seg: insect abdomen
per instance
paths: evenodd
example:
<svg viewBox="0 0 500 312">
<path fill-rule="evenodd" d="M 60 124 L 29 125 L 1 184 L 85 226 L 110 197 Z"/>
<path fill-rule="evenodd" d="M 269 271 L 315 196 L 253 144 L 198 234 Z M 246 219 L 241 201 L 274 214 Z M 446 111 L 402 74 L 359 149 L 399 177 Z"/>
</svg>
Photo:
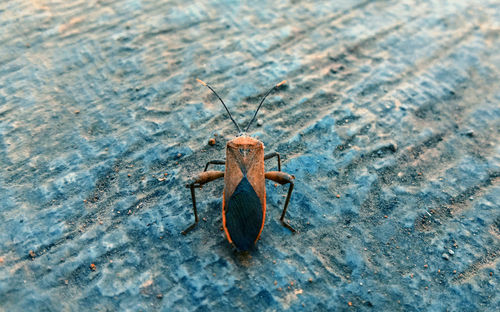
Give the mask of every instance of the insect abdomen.
<svg viewBox="0 0 500 312">
<path fill-rule="evenodd" d="M 232 241 L 239 250 L 248 250 L 253 246 L 261 231 L 263 219 L 263 213 L 261 201 L 254 189 L 246 177 L 244 176 L 229 199 L 225 211 L 225 225 Z"/>
</svg>

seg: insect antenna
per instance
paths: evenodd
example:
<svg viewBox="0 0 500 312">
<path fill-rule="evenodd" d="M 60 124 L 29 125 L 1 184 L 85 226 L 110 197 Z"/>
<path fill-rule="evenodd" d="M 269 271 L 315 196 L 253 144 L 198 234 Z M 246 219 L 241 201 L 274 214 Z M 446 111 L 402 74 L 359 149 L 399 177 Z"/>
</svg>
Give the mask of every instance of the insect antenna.
<svg viewBox="0 0 500 312">
<path fill-rule="evenodd" d="M 196 79 L 198 82 L 207 87 L 215 94 L 225 108 L 230 118 L 237 128 L 239 133 L 241 133 L 242 132 L 239 126 L 233 118 L 227 107 L 221 98 L 215 91 L 212 87 L 201 80 L 200 79 Z"/>
<path fill-rule="evenodd" d="M 286 83 L 286 80 L 283 80 L 283 81 L 277 84 L 270 89 L 265 95 L 261 101 L 252 119 L 248 125 L 245 131 L 246 132 L 248 132 L 248 130 L 250 127 L 252 123 L 255 119 L 257 115 L 258 112 L 267 96 L 276 88 L 277 88 Z"/>
</svg>

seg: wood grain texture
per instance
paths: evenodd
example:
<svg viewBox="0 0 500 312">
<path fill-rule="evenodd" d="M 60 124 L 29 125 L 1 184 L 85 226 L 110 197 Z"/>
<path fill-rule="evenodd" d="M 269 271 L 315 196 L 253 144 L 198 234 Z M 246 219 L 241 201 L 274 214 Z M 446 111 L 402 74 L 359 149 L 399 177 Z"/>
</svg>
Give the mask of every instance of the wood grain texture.
<svg viewBox="0 0 500 312">
<path fill-rule="evenodd" d="M 291 0 L 246 2 L 232 1 L 170 1 L 134 0 L 68 1 L 20 0 L 0 2 L 0 311 L 82 311 L 136 311 L 141 310 L 182 311 L 304 311 L 495 311 L 499 301 L 500 259 L 500 0 L 441 1 L 437 0 L 346 0 L 311 2 Z M 247 257 L 232 253 L 221 229 L 222 179 L 205 185 L 196 195 L 201 221 L 186 238 L 178 233 L 192 221 L 191 198 L 184 185 L 211 159 L 224 159 L 226 143 L 235 138 L 234 127 L 220 103 L 196 78 L 206 81 L 218 91 L 239 125 L 247 125 L 265 91 L 286 78 L 287 82 L 268 97 L 249 133 L 265 144 L 267 152 L 280 152 L 284 171 L 297 177 L 287 216 L 299 233 L 294 236 L 278 222 L 288 188 L 267 181 L 267 218 L 257 249 Z M 276 170 L 276 160 L 265 161 L 266 172 Z M 224 171 L 222 164 L 213 169 Z"/>
</svg>

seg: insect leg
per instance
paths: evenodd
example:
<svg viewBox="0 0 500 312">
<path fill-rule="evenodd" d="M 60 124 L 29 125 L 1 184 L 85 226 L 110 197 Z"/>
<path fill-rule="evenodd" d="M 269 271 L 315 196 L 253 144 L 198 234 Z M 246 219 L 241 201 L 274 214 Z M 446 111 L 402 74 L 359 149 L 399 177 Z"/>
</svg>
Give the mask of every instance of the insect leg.
<svg viewBox="0 0 500 312">
<path fill-rule="evenodd" d="M 271 159 L 269 158 L 277 157 L 278 161 L 278 171 L 281 171 L 281 161 L 280 154 L 277 152 L 273 152 L 268 154 L 267 153 L 264 157 L 264 160 Z"/>
<path fill-rule="evenodd" d="M 204 171 L 196 176 L 192 181 L 192 182 L 186 185 L 187 188 L 190 188 L 193 206 L 193 210 L 195 218 L 195 222 L 188 227 L 184 231 L 180 232 L 185 235 L 195 227 L 199 221 L 197 212 L 195 192 L 195 188 L 200 188 L 207 183 L 223 177 L 225 172 L 219 171 Z"/>
<path fill-rule="evenodd" d="M 225 160 L 212 160 L 208 162 L 207 163 L 205 167 L 204 172 L 207 171 L 208 167 L 210 164 L 225 165 Z"/>
<path fill-rule="evenodd" d="M 181 232 L 184 236 L 185 235 L 195 227 L 199 221 L 197 211 L 196 204 L 195 189 L 194 191 L 195 186 L 193 185 L 189 185 L 191 192 L 192 201 L 194 214 L 195 218 L 195 222 Z"/>
<path fill-rule="evenodd" d="M 290 184 L 283 211 L 281 215 L 280 220 L 283 226 L 287 227 L 290 231 L 295 232 L 297 231 L 287 223 L 284 219 L 287 209 L 291 196 L 294 186 L 294 181 L 293 183 L 294 178 L 293 176 L 281 171 L 271 171 L 265 173 L 265 178 L 276 182 L 281 184 L 281 185 L 289 183 Z"/>
</svg>

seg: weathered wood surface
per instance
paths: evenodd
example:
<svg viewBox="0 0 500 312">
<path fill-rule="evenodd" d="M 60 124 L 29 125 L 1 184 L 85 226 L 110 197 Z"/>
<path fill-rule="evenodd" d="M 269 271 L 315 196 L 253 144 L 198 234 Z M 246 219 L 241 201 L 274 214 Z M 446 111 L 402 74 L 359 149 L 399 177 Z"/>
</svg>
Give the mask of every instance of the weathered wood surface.
<svg viewBox="0 0 500 312">
<path fill-rule="evenodd" d="M 0 310 L 141 310 L 222 311 L 237 308 L 249 310 L 324 310 L 487 311 L 498 307 L 500 234 L 500 2 L 488 0 L 464 1 L 326 1 L 313 4 L 299 1 L 248 2 L 228 1 L 1 1 L 0 7 Z M 283 170 L 297 176 L 287 218 L 300 233 L 293 235 L 278 222 L 286 189 L 267 183 L 267 222 L 256 250 L 249 256 L 234 255 L 220 230 L 222 186 L 219 182 L 202 189 L 198 199 L 200 216 L 207 219 L 185 238 L 178 233 L 193 220 L 189 192 L 183 187 L 187 178 L 202 170 L 207 160 L 224 158 L 225 141 L 234 137 L 234 128 L 218 101 L 195 78 L 212 83 L 241 124 L 249 121 L 262 93 L 285 78 L 289 84 L 271 96 L 259 115 L 262 125 L 252 131 L 266 144 L 266 151 L 277 151 L 284 155 Z M 266 169 L 275 170 L 276 162 L 269 160 Z M 206 143 L 217 134 L 215 147 Z"/>
</svg>

